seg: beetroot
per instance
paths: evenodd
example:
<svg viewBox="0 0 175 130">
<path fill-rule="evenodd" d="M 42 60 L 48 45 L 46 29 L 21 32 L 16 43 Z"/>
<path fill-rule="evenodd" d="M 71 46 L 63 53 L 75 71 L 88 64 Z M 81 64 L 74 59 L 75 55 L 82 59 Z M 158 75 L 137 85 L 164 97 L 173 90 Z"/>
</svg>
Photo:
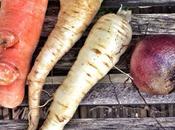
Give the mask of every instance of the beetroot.
<svg viewBox="0 0 175 130">
<path fill-rule="evenodd" d="M 133 77 L 133 81 L 136 86 L 142 91 L 152 94 L 167 94 L 171 92 L 174 89 L 175 85 L 175 36 L 161 35 L 156 36 L 148 37 L 139 42 L 135 49 L 131 58 L 131 64 L 130 68 L 131 76 Z"/>
</svg>

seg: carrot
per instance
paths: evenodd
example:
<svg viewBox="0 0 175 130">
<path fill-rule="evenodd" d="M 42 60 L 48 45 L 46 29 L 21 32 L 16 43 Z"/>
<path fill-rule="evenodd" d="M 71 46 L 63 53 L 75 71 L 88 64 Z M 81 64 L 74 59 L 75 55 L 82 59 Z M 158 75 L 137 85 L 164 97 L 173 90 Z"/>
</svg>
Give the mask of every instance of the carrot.
<svg viewBox="0 0 175 130">
<path fill-rule="evenodd" d="M 58 16 L 58 20 L 55 26 L 55 27 L 49 36 L 45 44 L 37 58 L 31 71 L 28 77 L 29 89 L 29 107 L 30 111 L 29 116 L 29 130 L 33 130 L 37 128 L 39 117 L 39 110 L 38 105 L 39 107 L 40 96 L 42 89 L 42 87 L 48 74 L 53 67 L 56 63 L 76 42 L 80 38 L 87 27 L 90 23 L 100 7 L 102 0 L 60 0 L 60 4 L 61 8 L 59 13 Z"/>
<path fill-rule="evenodd" d="M 46 0 L 1 0 L 0 17 L 0 106 L 11 108 L 18 106 L 22 101 L 24 96 L 25 82 L 30 65 L 31 58 L 34 51 L 38 42 L 41 31 L 47 5 L 48 1 Z"/>
<path fill-rule="evenodd" d="M 48 116 L 46 120 L 40 130 L 62 130 L 67 122 L 71 119 L 79 104 L 83 98 L 87 93 L 100 79 L 106 75 L 109 71 L 118 61 L 120 57 L 125 51 L 131 39 L 132 35 L 131 28 L 127 20 L 126 13 L 125 11 L 119 10 L 118 14 L 107 14 L 101 17 L 94 26 L 90 32 L 89 36 L 86 40 L 84 45 L 80 51 L 76 60 L 74 64 L 71 68 L 66 78 L 56 92 L 55 92 L 53 101 L 50 107 Z"/>
</svg>

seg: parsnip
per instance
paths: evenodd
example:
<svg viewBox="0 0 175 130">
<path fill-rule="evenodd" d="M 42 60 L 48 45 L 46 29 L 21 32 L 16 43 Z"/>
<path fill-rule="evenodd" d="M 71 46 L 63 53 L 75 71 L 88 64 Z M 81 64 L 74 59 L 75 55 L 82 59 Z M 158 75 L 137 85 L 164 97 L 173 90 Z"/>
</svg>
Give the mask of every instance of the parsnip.
<svg viewBox="0 0 175 130">
<path fill-rule="evenodd" d="M 30 114 L 29 112 L 30 117 L 29 126 L 28 130 L 34 130 L 37 128 L 39 117 L 39 104 L 42 87 L 48 74 L 53 67 L 60 58 L 69 50 L 82 35 L 87 26 L 88 26 L 97 12 L 103 0 L 60 0 L 60 2 L 61 8 L 58 16 L 58 20 L 53 31 L 51 33 L 46 43 L 42 49 L 36 60 L 32 69 L 28 77 L 29 89 L 29 104 Z"/>
<path fill-rule="evenodd" d="M 125 11 L 119 10 L 118 14 L 107 14 L 101 17 L 94 26 L 90 32 L 90 33 L 78 55 L 77 59 L 74 64 L 71 68 L 66 78 L 63 82 L 59 87 L 54 95 L 54 99 L 49 110 L 48 116 L 46 120 L 40 130 L 62 130 L 67 122 L 71 119 L 79 104 L 83 98 L 87 93 L 100 79 L 106 75 L 109 71 L 118 61 L 120 57 L 125 51 L 127 48 L 132 36 L 132 31 L 127 18 L 127 14 Z"/>
</svg>

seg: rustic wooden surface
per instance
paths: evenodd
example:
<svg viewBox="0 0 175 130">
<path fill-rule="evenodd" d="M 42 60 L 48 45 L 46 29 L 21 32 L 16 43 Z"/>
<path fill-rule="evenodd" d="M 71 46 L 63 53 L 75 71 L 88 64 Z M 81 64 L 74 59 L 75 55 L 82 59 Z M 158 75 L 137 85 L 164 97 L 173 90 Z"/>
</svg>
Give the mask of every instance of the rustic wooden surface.
<svg viewBox="0 0 175 130">
<path fill-rule="evenodd" d="M 137 90 L 133 87 L 132 87 L 131 83 L 127 84 L 124 88 L 124 81 L 127 79 L 122 77 L 124 76 L 119 74 L 115 74 L 111 76 L 113 77 L 112 81 L 115 85 L 114 87 L 109 81 L 108 76 L 93 88 L 82 102 L 81 105 L 111 105 L 122 104 L 144 104 L 143 100 L 140 96 Z M 137 36 L 151 35 L 166 34 L 175 34 L 175 23 L 174 25 L 175 17 L 175 13 L 157 14 L 133 14 L 131 23 L 133 30 L 133 34 Z M 109 0 L 103 2 L 102 7 L 106 6 L 107 8 L 111 8 L 115 6 L 118 7 L 121 3 L 125 4 L 129 6 L 135 5 L 136 6 L 140 6 L 145 5 L 143 6 L 154 5 L 165 6 L 165 3 L 172 6 L 175 5 L 175 0 L 170 1 L 160 0 L 154 1 L 128 0 L 120 1 L 122 0 Z M 66 72 L 68 71 L 74 62 L 81 46 L 83 45 L 84 40 L 86 37 L 90 28 L 84 34 L 83 38 L 79 40 L 78 44 L 82 45 L 79 47 L 75 47 L 70 50 L 55 66 L 53 72 L 66 70 Z M 174 93 L 164 96 L 151 96 L 144 93 L 141 93 L 146 100 L 148 104 L 175 103 L 175 95 Z M 57 18 L 57 13 L 55 10 L 54 13 L 46 16 L 45 23 L 42 34 L 42 37 L 47 37 L 50 32 L 54 26 Z M 45 90 L 52 94 L 64 78 L 64 76 L 58 76 L 54 73 L 55 77 L 49 77 L 46 83 Z M 129 59 L 132 52 L 128 50 L 127 54 L 117 65 L 120 69 L 128 71 L 129 65 Z M 48 100 L 48 98 L 44 93 L 41 102 L 43 103 Z M 56 2 L 55 0 L 51 0 L 51 5 L 49 11 L 53 8 L 56 8 L 56 5 L 52 5 L 52 2 Z M 26 99 L 23 103 L 24 107 L 27 104 Z M 98 16 L 99 18 L 99 13 L 94 20 L 95 22 Z M 136 41 L 133 41 L 133 44 L 136 44 Z M 119 101 L 119 103 L 116 98 L 116 94 Z M 59 9 L 57 7 L 57 12 Z"/>
<path fill-rule="evenodd" d="M 108 75 L 96 85 L 93 88 L 84 99 L 73 118 L 98 118 L 96 119 L 74 119 L 67 125 L 66 130 L 104 130 L 108 129 L 123 130 L 131 129 L 148 130 L 161 130 L 161 128 L 153 118 L 144 118 L 155 116 L 164 118 L 157 118 L 164 127 L 168 130 L 175 130 L 175 95 L 174 93 L 164 96 L 153 96 L 143 93 L 142 94 L 151 109 L 147 110 L 144 103 L 137 90 L 132 85 L 130 80 L 125 86 L 124 81 L 128 78 L 114 69 L 112 69 L 109 73 L 114 86 L 110 83 Z M 123 4 L 124 8 L 127 7 L 133 11 L 131 24 L 133 29 L 133 39 L 131 45 L 125 54 L 121 57 L 120 61 L 117 65 L 118 67 L 128 73 L 129 73 L 129 60 L 135 45 L 141 39 L 147 35 L 171 34 L 175 35 L 175 0 L 104 0 L 101 9 L 83 36 L 69 52 L 57 63 L 47 79 L 44 89 L 52 95 L 52 94 L 63 80 L 75 60 L 77 55 L 85 40 L 90 29 L 96 20 L 102 15 L 110 12 L 116 13 L 119 7 Z M 22 105 L 14 109 L 0 108 L 0 130 L 23 130 L 27 128 L 27 116 L 28 112 L 27 103 L 27 94 Z M 59 0 L 49 0 L 49 4 L 43 29 L 39 43 L 33 59 L 34 60 L 47 38 L 47 37 L 53 28 L 56 22 L 59 9 Z M 43 91 L 42 95 L 41 104 L 43 104 L 51 97 Z M 41 115 L 42 119 L 46 117 L 48 105 L 47 105 L 41 109 Z M 112 119 L 103 119 L 105 118 L 114 118 Z"/>
<path fill-rule="evenodd" d="M 73 117 L 73 119 L 92 118 L 136 118 L 155 117 L 175 117 L 175 104 L 155 104 L 149 105 L 149 108 L 151 109 L 147 109 L 147 106 L 139 104 L 135 105 L 131 104 L 127 105 L 94 105 L 87 105 L 79 106 L 76 112 Z M 0 120 L 27 120 L 28 118 L 28 107 L 20 106 L 16 108 L 11 110 L 12 109 L 8 110 L 11 111 L 10 114 L 7 114 L 0 117 Z M 40 113 L 41 119 L 45 119 L 47 115 L 48 111 L 47 111 L 49 104 L 44 107 L 42 107 Z"/>
<path fill-rule="evenodd" d="M 126 75 L 122 74 L 109 74 L 107 75 L 98 82 L 101 83 L 111 83 L 112 80 L 112 83 L 122 83 L 127 82 L 125 83 L 129 83 L 133 82 L 129 79 L 128 78 Z M 46 79 L 45 85 L 57 85 L 61 84 L 66 77 L 67 76 L 48 76 Z M 109 79 L 109 75 L 111 79 L 110 81 Z"/>
<path fill-rule="evenodd" d="M 122 105 L 131 104 L 145 104 L 145 103 L 139 94 L 137 90 L 131 85 L 133 84 L 115 83 L 114 85 L 105 83 L 99 83 L 90 91 L 81 103 L 80 105 L 111 105 L 124 104 Z M 141 93 L 144 98 L 148 104 L 162 104 L 175 103 L 175 93 L 173 93 L 166 95 L 161 96 L 159 95 L 154 95 L 154 96 L 146 94 L 147 93 Z M 46 85 L 44 88 L 44 90 L 48 92 L 52 95 L 55 91 L 58 86 L 59 85 Z M 44 104 L 50 97 L 46 94 L 43 92 L 41 99 L 41 103 Z M 26 98 L 22 104 L 22 106 L 27 106 L 27 100 Z M 118 99 L 115 98 L 117 97 Z"/>
<path fill-rule="evenodd" d="M 114 87 L 110 82 L 108 76 L 107 76 L 96 85 L 89 93 L 81 103 L 81 105 L 118 105 L 119 103 L 124 105 L 131 104 L 144 104 L 143 100 L 140 96 L 137 90 L 132 86 L 130 81 L 125 87 L 124 82 L 127 78 L 127 77 L 121 74 L 115 74 L 119 72 L 114 70 L 114 74 L 110 74 Z M 165 13 L 161 14 L 155 13 L 157 14 L 133 14 L 131 23 L 133 30 L 134 35 L 138 37 L 133 37 L 132 44 L 136 44 L 137 38 L 141 36 L 149 35 L 168 34 L 175 34 L 175 23 L 174 25 L 175 17 L 175 13 Z M 83 36 L 69 52 L 56 64 L 54 68 L 50 74 L 53 77 L 48 77 L 44 89 L 52 95 L 52 94 L 63 80 L 68 71 L 74 62 L 83 43 L 92 25 L 90 25 L 89 29 L 85 32 Z M 158 0 L 152 1 L 148 0 L 144 1 L 138 0 L 123 0 L 125 1 L 117 0 L 105 0 L 103 4 L 102 3 L 102 7 L 111 9 L 115 6 L 116 9 L 121 3 L 125 5 L 132 6 L 150 6 L 148 5 L 155 6 L 165 6 L 169 5 L 174 6 L 175 4 L 175 0 L 168 1 L 166 0 Z M 60 8 L 56 5 L 60 3 L 55 0 L 51 0 L 49 5 L 41 38 L 40 43 L 42 46 L 46 39 L 46 38 L 53 28 L 55 23 L 57 19 L 57 14 Z M 149 105 L 150 104 L 160 104 L 175 103 L 175 95 L 174 93 L 164 96 L 154 96 L 148 95 L 144 93 L 141 93 Z M 129 64 L 130 57 L 132 53 L 132 48 L 130 47 L 129 49 L 117 65 L 119 68 L 128 72 Z M 43 93 L 42 96 L 41 103 L 43 104 L 50 98 L 47 94 Z M 27 106 L 27 100 L 26 97 L 22 105 L 23 106 Z M 96 20 L 102 13 L 98 13 L 92 24 L 96 21 Z M 111 12 L 115 12 L 117 9 L 115 10 L 111 10 Z M 91 114 L 95 117 L 95 112 Z M 62 72 L 61 74 L 65 76 L 60 76 L 60 72 Z M 40 47 L 37 49 L 40 50 Z M 143 7 L 138 7 L 141 8 Z"/>
<path fill-rule="evenodd" d="M 121 5 L 122 4 L 126 6 L 164 6 L 171 5 L 175 4 L 175 0 L 104 0 L 103 5 L 102 3 L 102 7 L 107 8 L 115 8 Z M 57 0 L 48 0 L 51 2 L 57 2 Z"/>
<path fill-rule="evenodd" d="M 173 14 L 133 14 L 132 17 L 131 23 L 133 31 L 133 35 L 137 35 L 154 34 L 175 34 L 175 28 L 174 24 L 175 18 L 175 14 L 171 13 Z M 50 33 L 54 26 L 56 22 L 57 18 L 57 16 L 47 16 L 45 20 L 45 25 L 43 29 L 42 36 L 43 37 L 48 36 L 49 32 Z M 87 35 L 87 31 L 86 33 L 83 35 Z"/>
<path fill-rule="evenodd" d="M 113 119 L 110 118 L 106 119 L 77 119 L 71 120 L 67 126 L 66 125 L 65 130 L 105 130 L 131 130 L 135 129 L 140 130 L 161 130 L 161 128 L 153 118 L 111 118 Z M 7 120 L 5 121 L 0 121 L 0 130 L 24 130 L 26 129 L 28 124 L 26 123 L 28 122 L 20 120 L 14 121 Z M 157 118 L 157 119 L 166 130 L 174 130 L 175 128 L 175 119 L 174 117 L 172 117 L 167 118 Z"/>
<path fill-rule="evenodd" d="M 122 74 L 110 74 L 106 76 L 101 80 L 100 80 L 98 84 L 94 86 L 90 92 L 89 92 L 85 98 L 81 103 L 81 105 L 111 105 L 124 104 L 122 105 L 131 104 L 144 104 L 144 102 L 140 95 L 139 94 L 137 89 L 131 84 L 131 80 L 127 80 L 128 78 L 126 75 Z M 149 95 L 145 93 L 141 93 L 148 104 L 162 104 L 175 103 L 175 93 L 172 93 L 168 95 Z M 46 86 L 45 84 L 44 90 L 51 94 L 52 95 L 53 93 L 62 82 L 66 76 L 55 76 L 53 77 L 48 77 L 46 81 Z M 41 100 L 42 104 L 48 100 L 50 98 L 47 94 L 43 92 Z M 27 99 L 25 99 L 22 105 L 25 106 L 27 106 Z M 109 75 L 111 79 L 110 81 L 109 79 Z M 111 80 L 112 82 L 114 84 L 111 84 Z"/>
</svg>

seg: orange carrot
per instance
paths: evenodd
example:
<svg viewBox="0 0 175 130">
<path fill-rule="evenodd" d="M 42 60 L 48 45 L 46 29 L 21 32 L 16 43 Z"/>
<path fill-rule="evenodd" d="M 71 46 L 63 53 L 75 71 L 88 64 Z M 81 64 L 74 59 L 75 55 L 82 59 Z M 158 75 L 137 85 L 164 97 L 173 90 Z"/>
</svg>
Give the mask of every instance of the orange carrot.
<svg viewBox="0 0 175 130">
<path fill-rule="evenodd" d="M 47 6 L 48 0 L 1 0 L 0 17 L 0 105 L 5 107 L 12 108 L 16 107 L 22 102 L 24 95 L 25 82 L 26 78 L 30 65 L 31 58 L 39 39 L 40 34 Z"/>
</svg>

